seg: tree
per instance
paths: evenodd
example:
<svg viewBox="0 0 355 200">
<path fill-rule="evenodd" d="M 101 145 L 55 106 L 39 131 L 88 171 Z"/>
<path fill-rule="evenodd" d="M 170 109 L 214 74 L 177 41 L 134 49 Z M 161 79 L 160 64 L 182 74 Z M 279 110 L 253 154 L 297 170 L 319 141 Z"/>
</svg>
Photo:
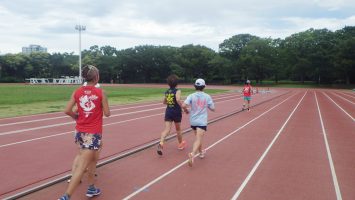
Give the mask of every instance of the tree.
<svg viewBox="0 0 355 200">
<path fill-rule="evenodd" d="M 242 77 L 245 79 L 255 79 L 258 84 L 260 82 L 271 74 L 272 64 L 272 59 L 274 55 L 273 47 L 271 45 L 273 41 L 270 39 L 265 39 L 257 38 L 259 39 L 254 39 L 248 42 L 244 47 L 241 52 L 240 57 L 239 64 L 241 67 Z"/>
<path fill-rule="evenodd" d="M 208 48 L 204 46 L 198 45 L 195 46 L 191 44 L 189 45 L 185 45 L 180 48 L 176 57 L 176 63 L 180 66 L 185 69 L 184 76 L 185 83 L 186 82 L 192 82 L 194 78 L 195 79 L 198 78 L 207 77 L 209 72 L 209 66 L 210 68 L 209 62 L 217 55 L 213 50 Z"/>
<path fill-rule="evenodd" d="M 337 78 L 341 80 L 345 80 L 346 85 L 347 84 L 354 83 L 355 81 L 355 27 L 351 27 L 347 26 L 340 30 L 336 31 L 336 39 L 337 37 L 336 46 L 336 52 L 334 61 Z"/>
</svg>

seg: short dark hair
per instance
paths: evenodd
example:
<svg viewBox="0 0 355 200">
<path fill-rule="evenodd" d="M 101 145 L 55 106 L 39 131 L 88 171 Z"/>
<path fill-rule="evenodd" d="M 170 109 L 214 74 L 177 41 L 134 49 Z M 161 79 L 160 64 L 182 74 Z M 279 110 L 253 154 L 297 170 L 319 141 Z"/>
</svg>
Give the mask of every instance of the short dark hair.
<svg viewBox="0 0 355 200">
<path fill-rule="evenodd" d="M 194 85 L 195 89 L 200 91 L 204 91 L 202 90 L 206 87 L 204 85 L 202 86 L 198 86 Z"/>
<path fill-rule="evenodd" d="M 94 81 L 94 80 L 99 73 L 99 71 L 95 66 L 91 65 L 87 65 L 83 67 L 82 72 L 82 76 L 85 80 L 85 81 L 89 82 Z"/>
<path fill-rule="evenodd" d="M 170 88 L 175 88 L 178 84 L 179 79 L 177 75 L 173 74 L 169 76 L 168 75 L 167 82 Z"/>
</svg>

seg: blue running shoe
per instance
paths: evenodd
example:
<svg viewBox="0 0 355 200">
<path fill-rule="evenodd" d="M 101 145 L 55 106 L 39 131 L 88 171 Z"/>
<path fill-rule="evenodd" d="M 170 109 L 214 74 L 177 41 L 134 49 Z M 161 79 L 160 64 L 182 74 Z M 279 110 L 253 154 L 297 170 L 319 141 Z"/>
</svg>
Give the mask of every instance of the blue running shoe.
<svg viewBox="0 0 355 200">
<path fill-rule="evenodd" d="M 92 197 L 97 196 L 102 193 L 101 192 L 101 191 L 100 189 L 93 186 L 89 186 L 89 187 L 86 194 L 87 197 Z"/>
<path fill-rule="evenodd" d="M 70 200 L 70 196 L 69 198 L 68 194 L 65 194 L 60 198 L 57 200 Z"/>
</svg>

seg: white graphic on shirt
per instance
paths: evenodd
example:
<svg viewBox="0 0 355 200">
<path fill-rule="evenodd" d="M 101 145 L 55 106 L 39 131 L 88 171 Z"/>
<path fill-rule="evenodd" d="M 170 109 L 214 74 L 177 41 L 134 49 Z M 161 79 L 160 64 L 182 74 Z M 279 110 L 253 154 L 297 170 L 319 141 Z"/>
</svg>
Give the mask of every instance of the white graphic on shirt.
<svg viewBox="0 0 355 200">
<path fill-rule="evenodd" d="M 86 119 L 92 112 L 91 112 L 96 106 L 93 101 L 94 99 L 95 101 L 98 97 L 95 95 L 87 96 L 89 95 L 84 95 L 79 98 L 80 104 L 80 106 L 84 111 Z"/>
</svg>

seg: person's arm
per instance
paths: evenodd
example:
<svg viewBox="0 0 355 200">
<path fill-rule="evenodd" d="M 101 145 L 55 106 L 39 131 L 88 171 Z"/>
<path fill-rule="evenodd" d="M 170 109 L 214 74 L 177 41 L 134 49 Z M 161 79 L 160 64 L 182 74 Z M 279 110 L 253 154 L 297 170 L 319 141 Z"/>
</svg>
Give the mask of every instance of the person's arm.
<svg viewBox="0 0 355 200">
<path fill-rule="evenodd" d="M 187 108 L 186 103 L 184 108 L 182 101 L 181 100 L 181 90 L 177 90 L 176 95 L 176 100 L 177 102 L 186 114 L 190 113 L 189 112 Z"/>
<path fill-rule="evenodd" d="M 64 111 L 65 114 L 71 117 L 75 120 L 78 118 L 78 114 L 77 112 L 73 112 L 73 107 L 75 106 L 75 102 L 74 93 L 76 92 L 73 92 L 69 101 L 67 104 L 67 105 Z"/>
<path fill-rule="evenodd" d="M 163 103 L 163 104 L 167 104 L 166 96 L 164 96 Z"/>
<path fill-rule="evenodd" d="M 215 108 L 214 103 L 211 97 L 209 95 L 208 102 L 207 100 L 209 110 L 213 111 L 214 112 L 215 112 Z"/>
<path fill-rule="evenodd" d="M 189 112 L 188 107 L 190 104 L 191 96 L 189 95 L 182 104 L 181 106 L 182 108 L 185 112 L 187 115 Z"/>
<path fill-rule="evenodd" d="M 102 100 L 103 112 L 106 117 L 109 117 L 111 115 L 108 102 L 108 99 L 105 92 L 104 91 L 103 89 L 102 91 L 102 95 L 103 93 L 102 98 L 103 98 Z"/>
<path fill-rule="evenodd" d="M 187 115 L 188 113 L 189 115 L 188 104 L 184 103 L 182 103 L 181 107 Z"/>
</svg>

